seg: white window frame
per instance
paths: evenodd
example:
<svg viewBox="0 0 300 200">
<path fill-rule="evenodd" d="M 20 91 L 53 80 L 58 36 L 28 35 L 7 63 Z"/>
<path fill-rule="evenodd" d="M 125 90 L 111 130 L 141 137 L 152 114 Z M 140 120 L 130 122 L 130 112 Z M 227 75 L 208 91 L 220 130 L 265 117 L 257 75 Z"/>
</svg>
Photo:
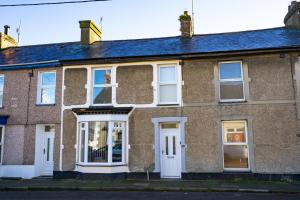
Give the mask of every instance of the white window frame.
<svg viewBox="0 0 300 200">
<path fill-rule="evenodd" d="M 248 141 L 248 130 L 247 121 L 245 120 L 226 120 L 222 121 L 222 148 L 223 166 L 223 170 L 226 171 L 237 171 L 246 172 L 250 171 L 250 153 Z M 225 168 L 224 163 L 225 160 L 224 155 L 224 146 L 227 146 L 225 145 L 230 146 L 247 146 L 248 160 L 248 168 Z M 228 122 L 235 123 L 244 123 L 245 129 L 245 142 L 237 142 L 235 143 L 225 142 L 225 135 L 224 124 Z"/>
<path fill-rule="evenodd" d="M 102 120 L 91 119 L 91 121 L 82 121 L 78 122 L 78 128 L 79 126 L 78 133 L 78 146 L 77 151 L 78 157 L 77 164 L 85 166 L 113 166 L 126 165 L 127 144 L 126 139 L 127 141 L 127 133 L 128 127 L 127 129 L 128 124 L 127 121 L 123 120 L 106 120 L 100 119 Z M 88 162 L 88 134 L 89 136 L 88 127 L 88 123 L 90 122 L 108 122 L 108 162 L 104 163 L 90 162 Z M 112 159 L 112 137 L 113 123 L 116 122 L 120 122 L 124 123 L 124 127 L 122 127 L 123 134 L 122 135 L 122 161 L 120 162 L 113 162 Z M 81 147 L 82 143 L 81 136 L 81 131 L 85 129 L 85 143 L 84 148 L 85 146 L 84 154 L 85 152 L 84 158 L 84 162 L 81 161 Z M 86 123 L 83 129 L 81 125 L 82 123 Z"/>
<path fill-rule="evenodd" d="M 37 104 L 40 105 L 52 105 L 56 103 L 56 71 L 42 71 L 38 73 L 38 84 L 37 91 L 38 89 L 37 94 Z M 42 96 L 41 98 L 42 92 L 40 91 L 45 88 L 54 88 L 54 102 L 48 103 L 46 103 L 42 102 Z M 43 74 L 47 74 L 48 73 L 54 73 L 55 75 L 55 81 L 54 85 L 43 86 L 42 83 L 42 76 Z"/>
<path fill-rule="evenodd" d="M 4 155 L 3 157 L 4 153 L 4 140 L 5 136 L 4 138 L 5 132 L 5 126 L 4 125 L 0 125 L 1 128 L 2 126 L 2 136 L 0 144 L 1 153 L 0 156 L 1 157 L 0 164 L 1 166 L 3 163 L 3 159 Z"/>
<path fill-rule="evenodd" d="M 222 102 L 242 102 L 246 100 L 245 95 L 245 84 L 244 77 L 243 62 L 241 61 L 222 61 L 224 62 L 219 62 L 218 64 L 219 88 L 219 101 Z M 243 87 L 243 98 L 241 99 L 221 99 L 221 83 L 224 82 L 234 82 L 241 81 L 242 81 Z M 223 63 L 240 63 L 241 74 L 241 78 L 227 79 L 221 79 L 221 64 L 225 64 Z"/>
<path fill-rule="evenodd" d="M 3 77 L 3 87 L 0 87 L 0 95 L 2 92 L 2 104 L 0 104 L 0 108 L 4 107 L 3 106 L 4 92 L 5 79 L 5 75 L 4 74 L 0 74 L 0 77 Z"/>
<path fill-rule="evenodd" d="M 158 77 L 157 79 L 158 83 L 157 85 L 158 105 L 175 105 L 180 104 L 180 91 L 181 93 L 179 81 L 181 76 L 180 75 L 179 68 L 177 64 L 175 63 L 171 63 L 169 64 L 159 64 L 158 67 Z M 161 102 L 160 99 L 160 86 L 164 86 L 165 85 L 175 85 L 176 87 L 176 101 L 174 102 Z M 176 73 L 175 77 L 175 81 L 173 82 L 167 82 L 161 83 L 160 80 L 160 69 L 166 67 L 164 68 L 170 67 L 174 67 L 175 69 L 175 73 Z"/>
<path fill-rule="evenodd" d="M 112 106 L 115 98 L 114 96 L 115 96 L 114 88 L 115 76 L 114 69 L 111 67 L 104 67 L 102 68 L 98 67 L 96 68 L 92 68 L 92 72 L 91 89 L 91 105 L 96 106 Z M 111 103 L 103 104 L 95 104 L 94 101 L 94 87 L 103 87 L 101 88 L 107 87 L 111 87 L 112 92 Z M 111 83 L 109 84 L 94 84 L 95 78 L 95 71 L 97 71 L 98 70 L 111 70 Z"/>
</svg>

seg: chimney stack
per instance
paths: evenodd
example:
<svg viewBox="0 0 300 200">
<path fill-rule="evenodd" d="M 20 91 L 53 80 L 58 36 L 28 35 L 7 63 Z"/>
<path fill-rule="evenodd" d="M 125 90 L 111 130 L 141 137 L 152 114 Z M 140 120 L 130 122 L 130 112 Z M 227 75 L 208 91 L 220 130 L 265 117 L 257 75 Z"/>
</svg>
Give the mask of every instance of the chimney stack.
<svg viewBox="0 0 300 200">
<path fill-rule="evenodd" d="M 189 38 L 192 37 L 193 33 L 192 32 L 193 27 L 192 26 L 192 19 L 190 15 L 189 16 L 188 11 L 184 11 L 184 14 L 180 15 L 179 19 L 181 27 L 180 26 L 181 36 L 185 38 Z"/>
<path fill-rule="evenodd" d="M 15 39 L 8 35 L 9 33 L 10 26 L 6 25 L 4 27 L 4 33 L 1 33 L 0 31 L 0 50 L 6 48 L 10 47 L 14 47 L 18 45 L 18 44 L 15 40 Z"/>
<path fill-rule="evenodd" d="M 296 28 L 300 28 L 300 2 L 294 1 L 292 1 L 290 6 L 288 8 L 288 12 L 285 17 L 284 19 L 284 23 L 286 27 Z"/>
<path fill-rule="evenodd" d="M 5 25 L 4 28 L 4 34 L 8 35 L 8 30 L 9 32 L 10 26 L 9 25 Z"/>
<path fill-rule="evenodd" d="M 83 21 L 79 21 L 80 26 L 81 30 L 81 43 L 85 45 L 89 45 L 97 41 L 100 41 L 101 39 L 102 32 L 101 31 L 91 20 L 85 20 Z"/>
</svg>

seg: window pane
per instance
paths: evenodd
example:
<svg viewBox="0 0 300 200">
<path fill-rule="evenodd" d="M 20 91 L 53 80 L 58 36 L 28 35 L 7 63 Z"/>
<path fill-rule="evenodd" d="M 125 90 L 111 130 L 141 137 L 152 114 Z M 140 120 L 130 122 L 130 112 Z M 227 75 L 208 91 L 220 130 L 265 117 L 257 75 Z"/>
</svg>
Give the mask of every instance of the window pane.
<svg viewBox="0 0 300 200">
<path fill-rule="evenodd" d="M 0 106 L 4 105 L 3 104 L 3 92 L 0 92 Z"/>
<path fill-rule="evenodd" d="M 161 86 L 160 87 L 160 101 L 161 103 L 168 102 L 177 102 L 177 85 L 163 85 Z"/>
<path fill-rule="evenodd" d="M 85 152 L 85 130 L 82 130 L 81 133 L 81 139 L 80 154 L 80 162 L 84 162 Z"/>
<path fill-rule="evenodd" d="M 224 148 L 224 168 L 248 168 L 248 149 L 246 145 L 242 146 L 232 145 L 233 146 L 227 145 L 225 145 Z"/>
<path fill-rule="evenodd" d="M 94 84 L 111 84 L 111 70 L 95 70 L 94 73 Z"/>
<path fill-rule="evenodd" d="M 89 122 L 88 144 L 88 162 L 92 162 L 103 163 L 108 162 L 108 139 L 107 141 L 108 135 L 108 122 Z"/>
<path fill-rule="evenodd" d="M 4 82 L 4 76 L 0 76 L 0 89 L 3 90 Z"/>
<path fill-rule="evenodd" d="M 46 161 L 49 161 L 50 151 L 50 138 L 47 138 L 47 152 Z"/>
<path fill-rule="evenodd" d="M 233 82 L 220 82 L 220 96 L 221 100 L 240 99 L 244 99 L 243 84 L 243 82 L 241 81 L 235 81 Z"/>
<path fill-rule="evenodd" d="M 173 136 L 173 155 L 176 155 L 176 138 L 177 137 Z"/>
<path fill-rule="evenodd" d="M 49 103 L 47 104 L 55 103 L 55 88 L 42 88 L 41 93 L 41 103 Z"/>
<path fill-rule="evenodd" d="M 178 123 L 162 123 L 161 126 L 162 129 L 173 129 L 176 128 L 174 129 L 178 128 Z"/>
<path fill-rule="evenodd" d="M 47 132 L 55 132 L 55 125 L 47 125 L 44 127 L 44 131 Z"/>
<path fill-rule="evenodd" d="M 224 142 L 227 143 L 237 143 L 246 142 L 245 125 L 245 123 L 243 122 L 224 122 Z"/>
<path fill-rule="evenodd" d="M 160 83 L 165 83 L 176 82 L 176 67 L 160 67 Z"/>
<path fill-rule="evenodd" d="M 112 88 L 110 87 L 94 87 L 93 103 L 96 104 L 108 104 L 112 102 Z"/>
<path fill-rule="evenodd" d="M 168 136 L 165 136 L 165 149 L 166 155 L 169 155 L 169 151 L 168 142 Z"/>
<path fill-rule="evenodd" d="M 2 136 L 3 132 L 2 134 L 3 129 L 4 128 L 0 127 L 0 143 L 2 143 Z M 1 155 L 1 154 L 0 153 L 0 155 Z"/>
<path fill-rule="evenodd" d="M 122 162 L 122 152 L 123 148 L 122 147 L 122 143 L 123 131 L 119 129 L 113 129 L 112 136 L 112 161 L 115 162 Z"/>
<path fill-rule="evenodd" d="M 234 62 L 232 63 L 220 63 L 220 79 L 230 79 L 241 78 L 241 63 L 239 62 Z"/>
<path fill-rule="evenodd" d="M 42 73 L 42 85 L 44 86 L 51 85 L 55 85 L 55 73 Z"/>
</svg>

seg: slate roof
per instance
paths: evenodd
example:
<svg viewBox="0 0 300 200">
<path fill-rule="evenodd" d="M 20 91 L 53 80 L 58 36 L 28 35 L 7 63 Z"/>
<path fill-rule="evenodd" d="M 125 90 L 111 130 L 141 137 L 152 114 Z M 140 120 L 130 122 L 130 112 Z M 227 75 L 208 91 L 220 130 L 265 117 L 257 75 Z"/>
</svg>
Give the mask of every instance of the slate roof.
<svg viewBox="0 0 300 200">
<path fill-rule="evenodd" d="M 263 50 L 274 49 L 300 48 L 300 29 L 280 27 L 277 28 L 249 31 L 216 34 L 196 35 L 189 39 L 185 39 L 179 36 L 174 37 L 128 40 L 103 41 L 97 42 L 91 45 L 82 45 L 78 42 L 61 43 L 40 45 L 24 46 L 5 49 L 0 51 L 0 69 L 7 69 L 12 68 L 11 64 L 26 67 L 30 66 L 43 67 L 58 65 L 64 61 L 96 59 L 116 59 L 142 57 L 152 57 L 175 56 L 195 54 L 226 53 L 230 52 Z"/>
</svg>

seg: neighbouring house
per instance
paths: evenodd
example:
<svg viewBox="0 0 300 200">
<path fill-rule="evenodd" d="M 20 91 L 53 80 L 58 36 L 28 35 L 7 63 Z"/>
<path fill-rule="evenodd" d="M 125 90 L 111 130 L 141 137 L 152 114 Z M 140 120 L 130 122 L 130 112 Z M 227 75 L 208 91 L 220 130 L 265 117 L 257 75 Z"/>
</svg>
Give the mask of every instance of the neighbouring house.
<svg viewBox="0 0 300 200">
<path fill-rule="evenodd" d="M 191 18 L 187 12 L 180 17 L 181 36 L 162 38 L 108 41 L 101 40 L 101 31 L 92 21 L 80 21 L 81 41 L 64 43 L 26 46 L 18 46 L 12 38 L 4 44 L 3 38 L 9 37 L 7 30 L 1 35 L 0 46 L 0 125 L 0 176 L 30 178 L 38 176 L 108 178 L 144 178 L 148 172 L 151 178 L 175 178 L 192 179 L 212 177 L 242 177 L 271 179 L 290 178 L 299 179 L 300 175 L 300 27 L 300 3 L 293 1 L 284 20 L 284 27 L 238 32 L 201 35 L 193 35 Z"/>
</svg>

